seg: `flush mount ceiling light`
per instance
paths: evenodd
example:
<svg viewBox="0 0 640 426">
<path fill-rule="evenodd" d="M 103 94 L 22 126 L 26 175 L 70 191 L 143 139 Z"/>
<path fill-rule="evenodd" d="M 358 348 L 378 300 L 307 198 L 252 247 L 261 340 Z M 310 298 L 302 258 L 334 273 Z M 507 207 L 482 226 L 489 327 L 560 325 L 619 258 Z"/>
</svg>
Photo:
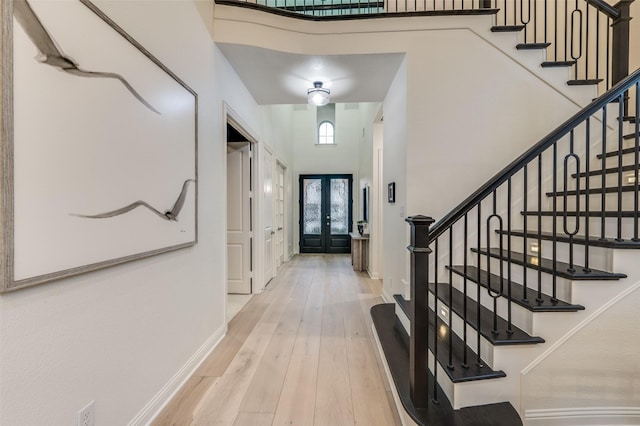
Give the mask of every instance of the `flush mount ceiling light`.
<svg viewBox="0 0 640 426">
<path fill-rule="evenodd" d="M 314 84 L 313 88 L 308 89 L 308 103 L 312 105 L 319 106 L 323 106 L 328 104 L 330 99 L 330 90 L 322 87 L 324 83 L 317 81 L 312 84 Z"/>
</svg>

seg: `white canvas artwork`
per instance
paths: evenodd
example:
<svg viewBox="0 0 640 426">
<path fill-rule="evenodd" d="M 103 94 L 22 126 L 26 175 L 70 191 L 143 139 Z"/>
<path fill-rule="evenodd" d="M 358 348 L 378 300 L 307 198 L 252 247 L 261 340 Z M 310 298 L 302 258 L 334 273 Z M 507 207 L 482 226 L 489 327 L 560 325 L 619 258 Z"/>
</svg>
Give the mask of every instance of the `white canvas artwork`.
<svg viewBox="0 0 640 426">
<path fill-rule="evenodd" d="M 13 43 L 12 78 L 3 77 L 5 94 L 10 83 L 13 89 L 13 104 L 3 106 L 13 112 L 13 138 L 3 141 L 5 152 L 13 151 L 13 212 L 6 208 L 5 215 L 13 213 L 13 247 L 9 246 L 11 264 L 3 265 L 5 274 L 4 290 L 17 288 L 193 245 L 197 239 L 197 170 L 196 165 L 197 95 L 162 64 L 87 1 L 13 0 Z"/>
</svg>

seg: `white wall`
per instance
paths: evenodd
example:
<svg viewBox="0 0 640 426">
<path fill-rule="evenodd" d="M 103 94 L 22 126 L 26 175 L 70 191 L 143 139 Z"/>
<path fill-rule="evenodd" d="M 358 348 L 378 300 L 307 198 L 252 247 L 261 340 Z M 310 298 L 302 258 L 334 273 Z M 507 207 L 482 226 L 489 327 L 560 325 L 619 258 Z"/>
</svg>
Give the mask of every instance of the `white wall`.
<svg viewBox="0 0 640 426">
<path fill-rule="evenodd" d="M 225 164 L 222 107 L 223 99 L 255 128 L 260 129 L 258 107 L 213 44 L 207 27 L 212 23 L 213 2 L 183 0 L 167 2 L 130 1 L 99 1 L 95 3 L 199 94 L 199 243 L 194 247 L 6 294 L 0 295 L 0 425 L 77 424 L 77 411 L 94 399 L 97 424 L 123 425 L 135 418 L 143 422 L 159 406 L 147 405 L 156 395 L 166 398 L 179 382 L 184 376 L 175 375 L 184 366 L 191 368 L 203 354 L 197 351 L 210 349 L 225 331 L 224 306 L 225 234 L 225 209 L 220 208 L 220 195 L 225 193 Z"/>
<path fill-rule="evenodd" d="M 640 332 L 635 324 L 640 313 L 640 283 L 636 283 L 581 323 L 561 341 L 552 347 L 522 373 L 522 396 L 527 424 L 536 425 L 637 424 L 640 413 L 638 406 L 640 394 L 640 382 L 637 376 L 638 368 L 637 355 Z M 587 346 L 590 351 L 586 357 L 584 350 Z"/>
<path fill-rule="evenodd" d="M 265 145 L 270 147 L 276 160 L 280 162 L 286 167 L 285 174 L 285 225 L 286 243 L 285 257 L 288 258 L 294 254 L 294 237 L 293 232 L 296 227 L 294 225 L 294 206 L 295 202 L 293 197 L 294 189 L 297 184 L 294 174 L 293 165 L 294 160 L 293 155 L 293 105 L 267 105 L 261 107 L 263 127 L 266 131 L 264 138 Z"/>
<path fill-rule="evenodd" d="M 393 294 L 401 293 L 405 290 L 400 281 L 408 279 L 406 245 L 407 247 L 408 225 L 404 220 L 406 216 L 407 195 L 406 191 L 407 171 L 407 116 L 408 112 L 407 97 L 407 60 L 405 57 L 389 89 L 383 105 L 384 119 L 383 148 L 384 152 L 383 175 L 383 186 L 382 191 L 386 194 L 387 185 L 392 182 L 396 184 L 395 204 L 388 203 L 386 197 L 382 197 L 384 224 L 384 253 L 383 268 L 384 272 L 383 289 L 385 298 L 390 301 Z"/>
</svg>

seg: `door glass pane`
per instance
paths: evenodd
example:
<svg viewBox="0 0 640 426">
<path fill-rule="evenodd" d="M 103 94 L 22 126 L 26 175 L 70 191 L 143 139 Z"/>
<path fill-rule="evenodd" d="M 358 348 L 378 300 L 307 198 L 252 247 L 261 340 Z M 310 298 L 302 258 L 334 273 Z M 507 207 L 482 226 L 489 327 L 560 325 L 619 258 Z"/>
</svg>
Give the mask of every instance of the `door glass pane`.
<svg viewBox="0 0 640 426">
<path fill-rule="evenodd" d="M 331 179 L 330 188 L 330 200 L 331 222 L 331 235 L 342 234 L 348 234 L 349 230 L 348 229 L 349 224 L 348 222 L 349 202 L 348 198 L 349 190 L 348 185 L 350 180 L 346 179 Z"/>
<path fill-rule="evenodd" d="M 321 233 L 322 214 L 321 209 L 322 191 L 321 179 L 304 179 L 303 184 L 303 233 L 309 235 L 320 235 Z"/>
</svg>

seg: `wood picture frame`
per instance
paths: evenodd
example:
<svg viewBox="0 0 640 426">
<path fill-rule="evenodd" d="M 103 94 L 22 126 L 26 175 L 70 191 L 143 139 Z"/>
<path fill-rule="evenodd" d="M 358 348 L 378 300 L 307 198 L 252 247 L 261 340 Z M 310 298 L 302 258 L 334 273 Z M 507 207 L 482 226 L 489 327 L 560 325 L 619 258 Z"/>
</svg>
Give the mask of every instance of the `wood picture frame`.
<svg viewBox="0 0 640 426">
<path fill-rule="evenodd" d="M 155 57 L 89 0 L 70 2 L 51 2 L 32 0 L 0 0 L 3 31 L 2 40 L 1 166 L 2 190 L 0 205 L 2 219 L 1 276 L 0 291 L 14 290 L 192 246 L 197 243 L 197 201 L 198 185 L 197 156 L 198 98 L 196 93 Z"/>
</svg>

